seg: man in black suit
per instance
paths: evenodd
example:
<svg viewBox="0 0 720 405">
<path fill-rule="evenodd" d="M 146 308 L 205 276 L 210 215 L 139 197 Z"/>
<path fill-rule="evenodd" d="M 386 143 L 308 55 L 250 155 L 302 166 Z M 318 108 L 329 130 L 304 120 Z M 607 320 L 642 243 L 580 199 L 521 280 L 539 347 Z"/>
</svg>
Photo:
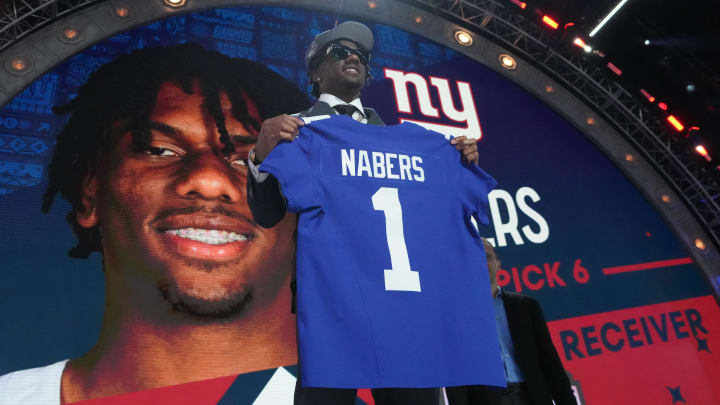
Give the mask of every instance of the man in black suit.
<svg viewBox="0 0 720 405">
<path fill-rule="evenodd" d="M 333 29 L 318 34 L 309 46 L 305 58 L 308 69 L 308 76 L 312 85 L 312 95 L 319 99 L 310 109 L 291 115 L 282 115 L 268 119 L 263 122 L 256 147 L 250 151 L 249 164 L 252 174 L 248 182 L 248 202 L 255 220 L 260 225 L 268 228 L 272 227 L 282 219 L 286 212 L 285 200 L 281 193 L 276 179 L 272 176 L 258 171 L 257 167 L 279 142 L 293 141 L 304 122 L 299 118 L 342 114 L 347 115 L 360 122 L 372 125 L 385 125 L 374 109 L 364 107 L 360 100 L 361 91 L 367 84 L 370 77 L 368 64 L 374 41 L 373 35 L 368 27 L 358 22 L 349 21 L 340 24 Z M 478 163 L 477 145 L 475 140 L 460 135 L 449 142 L 462 151 L 464 162 Z"/>
<path fill-rule="evenodd" d="M 338 25 L 333 29 L 318 34 L 308 48 L 305 58 L 308 69 L 308 76 L 313 87 L 312 94 L 319 99 L 310 109 L 293 115 L 282 115 L 265 120 L 262 125 L 257 143 L 248 158 L 251 173 L 247 185 L 247 200 L 255 221 L 263 227 L 272 227 L 286 215 L 286 203 L 276 179 L 271 175 L 259 172 L 257 168 L 278 143 L 291 141 L 297 136 L 299 128 L 305 123 L 299 118 L 342 114 L 347 115 L 359 122 L 374 125 L 385 125 L 373 108 L 364 108 L 359 98 L 361 91 L 366 85 L 370 77 L 368 64 L 374 40 L 373 35 L 369 28 L 361 23 L 349 21 Z M 376 405 L 436 405 L 439 400 L 439 389 L 398 389 L 372 389 Z M 356 389 L 310 388 L 302 387 L 298 376 L 295 392 L 295 404 L 320 405 L 326 404 L 331 405 L 355 404 Z M 478 154 L 475 140 L 457 136 L 450 143 L 462 152 L 464 161 L 477 164 Z M 293 299 L 295 290 L 293 281 Z"/>
<path fill-rule="evenodd" d="M 502 389 L 485 386 L 470 386 L 450 387 L 446 389 L 447 395 L 450 405 L 552 405 L 554 400 L 555 405 L 576 405 L 576 401 L 568 378 L 552 341 L 539 304 L 536 300 L 526 295 L 503 291 L 498 287 L 497 272 L 500 268 L 500 261 L 496 255 L 492 246 L 487 240 L 483 240 L 486 252 L 491 286 L 491 293 L 494 300 L 499 342 L 504 362 L 508 389 Z"/>
</svg>

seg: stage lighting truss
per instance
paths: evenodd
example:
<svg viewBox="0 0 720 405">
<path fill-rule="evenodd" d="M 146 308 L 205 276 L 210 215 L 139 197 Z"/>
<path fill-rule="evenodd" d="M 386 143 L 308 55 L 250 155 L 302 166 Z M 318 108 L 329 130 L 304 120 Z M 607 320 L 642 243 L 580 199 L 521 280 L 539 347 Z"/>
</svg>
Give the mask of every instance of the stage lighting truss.
<svg viewBox="0 0 720 405">
<path fill-rule="evenodd" d="M 0 52 L 4 49 L 26 35 L 35 30 L 35 29 L 87 5 L 101 1 L 99 0 L 16 0 L 6 2 L 5 9 L 0 8 Z"/>
<path fill-rule="evenodd" d="M 695 151 L 676 141 L 666 128 L 662 115 L 650 111 L 636 100 L 634 96 L 610 76 L 602 64 L 596 65 L 586 60 L 586 56 L 571 47 L 554 49 L 548 44 L 556 41 L 549 29 L 524 16 L 523 12 L 505 2 L 490 0 L 400 0 L 404 3 L 425 9 L 499 43 L 521 59 L 525 59 L 551 76 L 583 100 L 634 145 L 686 202 L 688 208 L 714 240 L 716 246 L 720 246 L 720 186 L 710 170 L 698 160 Z"/>
</svg>

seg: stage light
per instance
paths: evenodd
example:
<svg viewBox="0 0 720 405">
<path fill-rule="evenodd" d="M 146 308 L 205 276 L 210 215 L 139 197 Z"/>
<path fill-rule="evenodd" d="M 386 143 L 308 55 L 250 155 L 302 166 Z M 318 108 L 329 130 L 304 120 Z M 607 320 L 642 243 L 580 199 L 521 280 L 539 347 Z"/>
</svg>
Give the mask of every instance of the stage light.
<svg viewBox="0 0 720 405">
<path fill-rule="evenodd" d="M 608 62 L 607 65 L 608 68 L 614 73 L 619 76 L 622 75 L 622 70 L 620 69 L 611 62 Z"/>
<path fill-rule="evenodd" d="M 502 67 L 508 70 L 512 70 L 516 69 L 517 65 L 516 60 L 511 56 L 507 54 L 500 54 L 498 57 L 499 62 Z"/>
<path fill-rule="evenodd" d="M 186 2 L 186 0 L 164 0 L 165 4 L 171 7 L 176 8 L 184 6 Z"/>
<path fill-rule="evenodd" d="M 594 126 L 596 122 L 594 118 L 592 117 L 587 117 L 586 119 L 586 123 L 591 126 Z"/>
<path fill-rule="evenodd" d="M 115 15 L 120 18 L 126 18 L 130 16 L 130 10 L 124 7 L 117 7 L 115 10 Z"/>
<path fill-rule="evenodd" d="M 589 45 L 586 44 L 582 38 L 578 37 L 573 41 L 573 44 L 583 49 L 585 52 L 589 53 L 593 50 L 592 49 Z"/>
<path fill-rule="evenodd" d="M 650 103 L 653 103 L 655 101 L 655 97 L 649 94 L 646 90 L 642 89 L 640 89 L 641 94 L 643 94 Z"/>
<path fill-rule="evenodd" d="M 369 1 L 368 0 L 367 5 L 370 9 L 375 9 L 377 7 L 377 3 L 374 1 Z"/>
<path fill-rule="evenodd" d="M 422 24 L 424 21 L 423 17 L 418 15 L 414 17 L 414 20 L 416 24 Z"/>
<path fill-rule="evenodd" d="M 16 72 L 22 72 L 27 69 L 28 64 L 27 61 L 23 58 L 19 57 L 14 59 L 10 62 L 10 67 Z"/>
<path fill-rule="evenodd" d="M 545 91 L 548 93 L 553 93 L 554 91 L 554 87 L 551 85 L 547 84 L 546 86 L 545 84 Z"/>
<path fill-rule="evenodd" d="M 686 86 L 686 91 L 691 93 L 692 91 L 693 93 L 695 89 L 695 85 L 691 83 Z"/>
<path fill-rule="evenodd" d="M 592 37 L 597 34 L 597 33 L 620 9 L 628 0 L 621 0 L 616 6 L 591 32 L 588 36 Z"/>
<path fill-rule="evenodd" d="M 652 42 L 648 39 L 647 38 L 644 42 L 644 45 L 649 46 L 651 43 Z"/>
<path fill-rule="evenodd" d="M 662 102 L 659 102 L 657 107 L 664 111 L 667 111 L 668 107 L 666 103 Z"/>
<path fill-rule="evenodd" d="M 526 9 L 527 5 L 528 4 L 519 0 L 511 0 L 512 4 L 513 3 L 522 9 Z"/>
<path fill-rule="evenodd" d="M 695 151 L 700 155 L 707 161 L 710 162 L 712 159 L 709 153 L 705 147 L 704 145 L 698 145 L 695 147 Z"/>
<path fill-rule="evenodd" d="M 704 252 L 705 250 L 706 252 L 707 247 L 703 239 L 699 238 L 695 238 L 694 241 L 694 246 L 699 250 Z"/>
<path fill-rule="evenodd" d="M 544 23 L 548 26 L 553 29 L 557 29 L 559 26 L 558 22 L 557 22 L 553 19 L 550 17 L 546 15 L 544 15 L 542 19 L 543 23 Z"/>
<path fill-rule="evenodd" d="M 633 154 L 629 153 L 626 153 L 624 159 L 629 163 L 635 162 L 634 161 L 635 159 Z"/>
<path fill-rule="evenodd" d="M 73 28 L 67 28 L 63 31 L 63 35 L 66 39 L 71 40 L 75 39 L 78 35 L 78 31 Z"/>
<path fill-rule="evenodd" d="M 677 131 L 681 131 L 684 129 L 684 125 L 675 117 L 672 115 L 667 116 L 667 120 Z"/>
<path fill-rule="evenodd" d="M 457 43 L 463 46 L 471 46 L 473 42 L 473 39 L 471 35 L 467 32 L 462 30 L 459 30 L 455 32 L 454 36 Z"/>
<path fill-rule="evenodd" d="M 672 203 L 672 199 L 668 194 L 662 193 L 660 197 L 661 201 L 666 204 L 670 204 Z"/>
</svg>

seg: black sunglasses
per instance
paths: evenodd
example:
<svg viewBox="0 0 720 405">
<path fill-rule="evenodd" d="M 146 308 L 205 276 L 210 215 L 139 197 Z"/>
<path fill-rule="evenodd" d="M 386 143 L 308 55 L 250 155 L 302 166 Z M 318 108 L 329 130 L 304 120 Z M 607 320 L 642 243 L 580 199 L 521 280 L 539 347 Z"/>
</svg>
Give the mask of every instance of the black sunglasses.
<svg viewBox="0 0 720 405">
<path fill-rule="evenodd" d="M 353 49 L 349 47 L 339 43 L 333 43 L 328 47 L 326 51 L 326 55 L 330 55 L 336 60 L 342 60 L 348 57 L 352 54 L 356 55 L 360 61 L 363 65 L 367 66 L 369 58 L 369 52 L 358 49 Z"/>
</svg>

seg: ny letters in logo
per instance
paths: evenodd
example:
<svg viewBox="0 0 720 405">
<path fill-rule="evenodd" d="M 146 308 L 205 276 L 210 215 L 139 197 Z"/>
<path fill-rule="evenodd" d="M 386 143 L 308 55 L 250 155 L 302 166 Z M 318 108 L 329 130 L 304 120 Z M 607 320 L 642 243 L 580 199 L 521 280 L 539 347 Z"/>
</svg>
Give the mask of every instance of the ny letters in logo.
<svg viewBox="0 0 720 405">
<path fill-rule="evenodd" d="M 445 78 L 429 76 L 430 85 L 437 89 L 440 102 L 440 107 L 444 116 L 451 120 L 459 123 L 459 125 L 452 125 L 442 124 L 421 120 L 400 117 L 400 122 L 413 122 L 426 128 L 443 134 L 447 137 L 462 135 L 479 140 L 482 136 L 482 132 L 469 82 L 455 81 L 461 104 L 461 110 L 457 109 L 453 101 L 449 80 Z M 408 83 L 412 84 L 416 91 L 417 101 L 422 116 L 434 118 L 440 118 L 439 110 L 432 105 L 429 86 L 426 78 L 414 72 L 405 72 L 385 67 L 384 72 L 385 77 L 392 80 L 395 94 L 398 112 L 402 114 L 413 114 L 408 91 Z"/>
</svg>

